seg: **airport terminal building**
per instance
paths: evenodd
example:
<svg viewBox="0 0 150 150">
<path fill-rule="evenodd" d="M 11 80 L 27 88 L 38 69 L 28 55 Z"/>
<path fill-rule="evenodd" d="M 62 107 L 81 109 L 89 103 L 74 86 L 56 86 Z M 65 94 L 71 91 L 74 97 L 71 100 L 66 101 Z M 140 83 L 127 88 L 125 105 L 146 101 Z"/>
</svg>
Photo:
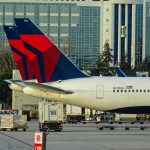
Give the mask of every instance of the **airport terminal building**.
<svg viewBox="0 0 150 150">
<path fill-rule="evenodd" d="M 114 60 L 114 64 L 118 64 L 123 56 L 124 52 L 126 53 L 128 61 L 132 64 L 132 66 L 141 62 L 145 58 L 150 57 L 150 0 L 0 0 L 0 48 L 1 50 L 10 48 L 9 47 L 2 28 L 2 25 L 13 25 L 13 17 L 26 17 L 32 19 L 42 30 L 46 34 L 56 43 L 58 47 L 62 49 L 71 59 L 78 66 L 83 69 L 90 69 L 96 67 L 96 62 L 98 54 L 103 51 L 104 44 L 108 42 L 110 46 L 113 50 Z"/>
</svg>

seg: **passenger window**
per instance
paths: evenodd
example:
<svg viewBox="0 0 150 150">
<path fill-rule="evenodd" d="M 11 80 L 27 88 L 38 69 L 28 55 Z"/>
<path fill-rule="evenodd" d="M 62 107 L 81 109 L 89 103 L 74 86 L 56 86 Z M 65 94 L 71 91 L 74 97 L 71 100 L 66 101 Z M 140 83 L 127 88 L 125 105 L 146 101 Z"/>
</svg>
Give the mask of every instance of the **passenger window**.
<svg viewBox="0 0 150 150">
<path fill-rule="evenodd" d="M 115 92 L 115 90 L 112 91 Z"/>
<path fill-rule="evenodd" d="M 131 91 L 134 92 L 134 90 Z"/>
<path fill-rule="evenodd" d="M 138 90 L 135 91 L 138 92 Z"/>
<path fill-rule="evenodd" d="M 116 91 L 119 92 L 119 90 Z"/>
<path fill-rule="evenodd" d="M 123 91 L 126 92 L 126 90 Z"/>
<path fill-rule="evenodd" d="M 150 90 L 147 90 L 148 93 Z"/>
<path fill-rule="evenodd" d="M 130 92 L 130 90 L 127 91 Z"/>
<path fill-rule="evenodd" d="M 146 92 L 146 90 L 143 91 Z"/>
<path fill-rule="evenodd" d="M 142 90 L 139 91 L 142 92 Z"/>
<path fill-rule="evenodd" d="M 123 92 L 123 90 L 120 91 Z"/>
</svg>

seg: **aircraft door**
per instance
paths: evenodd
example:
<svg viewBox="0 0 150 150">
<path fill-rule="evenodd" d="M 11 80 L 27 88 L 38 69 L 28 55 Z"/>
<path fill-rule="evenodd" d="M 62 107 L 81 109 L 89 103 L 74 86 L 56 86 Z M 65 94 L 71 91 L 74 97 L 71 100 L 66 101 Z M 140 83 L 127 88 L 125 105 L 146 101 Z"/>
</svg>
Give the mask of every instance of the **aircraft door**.
<svg viewBox="0 0 150 150">
<path fill-rule="evenodd" d="M 104 95 L 104 86 L 102 85 L 97 85 L 96 88 L 96 99 L 103 99 Z"/>
</svg>

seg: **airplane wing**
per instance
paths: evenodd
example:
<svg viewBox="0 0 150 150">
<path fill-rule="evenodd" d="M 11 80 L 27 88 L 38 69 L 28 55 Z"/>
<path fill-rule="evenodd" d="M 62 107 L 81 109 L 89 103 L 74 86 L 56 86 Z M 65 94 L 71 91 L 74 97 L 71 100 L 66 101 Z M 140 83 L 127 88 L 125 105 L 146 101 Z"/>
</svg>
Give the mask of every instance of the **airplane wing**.
<svg viewBox="0 0 150 150">
<path fill-rule="evenodd" d="M 10 84 L 14 84 L 19 86 L 23 88 L 27 87 L 31 87 L 31 88 L 40 90 L 46 92 L 47 91 L 53 93 L 58 94 L 62 93 L 60 94 L 72 94 L 73 92 L 74 91 L 65 90 L 55 87 L 43 84 L 36 83 L 34 82 L 30 82 L 19 80 L 4 80 Z"/>
</svg>

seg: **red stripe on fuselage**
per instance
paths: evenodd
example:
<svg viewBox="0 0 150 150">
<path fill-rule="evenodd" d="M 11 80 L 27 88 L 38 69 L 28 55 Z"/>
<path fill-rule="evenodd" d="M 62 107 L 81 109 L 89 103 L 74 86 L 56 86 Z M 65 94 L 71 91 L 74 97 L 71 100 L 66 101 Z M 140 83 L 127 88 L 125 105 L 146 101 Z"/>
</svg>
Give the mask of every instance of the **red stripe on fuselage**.
<svg viewBox="0 0 150 150">
<path fill-rule="evenodd" d="M 47 83 L 49 81 L 50 81 L 52 75 L 54 71 L 58 61 L 61 53 L 60 52 L 58 48 L 43 34 L 41 35 L 21 35 L 21 39 L 26 43 L 30 45 L 34 48 L 41 52 L 42 52 L 44 61 L 44 67 L 46 78 Z"/>
<path fill-rule="evenodd" d="M 23 80 L 25 80 L 25 74 L 23 66 L 22 58 L 17 54 L 15 52 L 11 52 L 13 53 L 13 56 L 16 62 L 19 69 L 20 74 Z"/>
<path fill-rule="evenodd" d="M 17 39 L 13 40 L 9 40 L 10 45 L 26 56 L 27 67 L 28 69 L 29 79 L 33 79 L 33 76 L 37 76 L 36 77 L 38 81 L 38 82 L 42 82 L 40 77 L 40 73 L 38 61 L 37 56 L 24 47 L 23 42 L 20 40 L 16 40 Z M 19 69 L 23 67 L 19 66 Z"/>
</svg>

